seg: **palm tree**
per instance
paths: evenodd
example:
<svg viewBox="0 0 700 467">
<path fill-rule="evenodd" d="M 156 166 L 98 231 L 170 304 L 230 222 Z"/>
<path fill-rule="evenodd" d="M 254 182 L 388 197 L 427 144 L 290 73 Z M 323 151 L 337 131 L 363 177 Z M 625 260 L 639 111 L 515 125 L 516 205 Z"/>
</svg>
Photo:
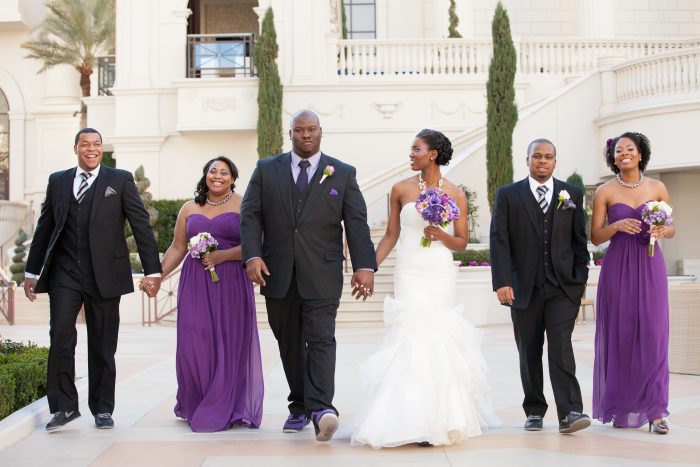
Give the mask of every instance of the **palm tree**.
<svg viewBox="0 0 700 467">
<path fill-rule="evenodd" d="M 49 13 L 36 29 L 37 36 L 21 45 L 30 51 L 26 58 L 40 59 L 43 63 L 40 73 L 56 65 L 65 64 L 72 66 L 80 73 L 80 85 L 83 97 L 90 96 L 90 78 L 96 64 L 98 53 L 114 50 L 115 22 L 115 0 L 49 0 L 46 5 Z M 87 121 L 87 108 L 84 101 L 81 106 L 81 128 L 85 128 Z"/>
</svg>

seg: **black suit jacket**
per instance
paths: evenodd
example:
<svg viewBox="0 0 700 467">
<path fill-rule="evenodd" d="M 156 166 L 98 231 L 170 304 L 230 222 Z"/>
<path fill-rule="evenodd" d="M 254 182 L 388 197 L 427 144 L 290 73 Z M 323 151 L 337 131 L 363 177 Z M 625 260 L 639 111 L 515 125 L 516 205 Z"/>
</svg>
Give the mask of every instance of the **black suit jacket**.
<svg viewBox="0 0 700 467">
<path fill-rule="evenodd" d="M 542 244 L 542 227 L 538 221 L 537 204 L 532 202 L 534 198 L 527 176 L 524 180 L 501 187 L 498 191 L 490 228 L 490 249 L 493 290 L 509 285 L 513 287 L 515 298 L 513 308 L 524 309 L 529 305 L 533 289 L 538 264 L 542 259 L 543 251 L 537 247 Z M 572 301 L 579 303 L 584 290 L 588 275 L 588 256 L 583 209 L 583 196 L 580 189 L 554 178 L 554 190 L 550 209 L 554 209 L 551 245 L 551 257 L 553 269 L 560 286 Z M 572 202 L 576 205 L 576 209 L 557 209 L 558 197 L 561 190 L 565 190 L 570 194 Z"/>
<path fill-rule="evenodd" d="M 90 214 L 89 240 L 93 270 L 100 295 L 104 298 L 116 297 L 134 291 L 128 250 L 124 232 L 125 220 L 128 220 L 136 241 L 145 275 L 161 272 L 157 245 L 149 221 L 149 216 L 142 203 L 131 173 L 102 165 L 98 176 L 94 182 L 95 192 Z M 49 178 L 45 199 L 31 245 L 27 262 L 26 271 L 33 274 L 40 274 L 36 287 L 36 293 L 47 292 L 51 281 L 50 272 L 54 249 L 64 227 L 73 190 L 76 167 L 64 171 L 53 173 Z"/>
<path fill-rule="evenodd" d="M 241 238 L 243 262 L 258 256 L 264 260 L 270 272 L 260 293 L 271 298 L 283 298 L 289 289 L 293 271 L 295 266 L 299 294 L 306 299 L 339 299 L 343 283 L 343 229 L 344 225 L 353 267 L 376 270 L 375 252 L 367 223 L 366 204 L 357 184 L 355 168 L 327 155 L 321 154 L 319 165 L 310 183 L 308 198 L 297 222 L 292 204 L 291 152 L 258 161 L 245 194 L 241 209 Z M 324 168 L 330 165 L 335 168 L 334 174 L 319 184 Z"/>
</svg>

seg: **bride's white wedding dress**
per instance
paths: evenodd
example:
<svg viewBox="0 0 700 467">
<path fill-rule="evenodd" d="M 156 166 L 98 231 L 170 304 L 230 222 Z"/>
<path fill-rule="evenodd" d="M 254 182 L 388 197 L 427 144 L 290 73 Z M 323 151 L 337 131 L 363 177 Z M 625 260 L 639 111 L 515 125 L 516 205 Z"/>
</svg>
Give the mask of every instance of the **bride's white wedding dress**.
<svg viewBox="0 0 700 467">
<path fill-rule="evenodd" d="M 415 209 L 415 202 L 403 206 L 400 214 L 401 232 L 397 248 L 395 275 L 395 299 L 387 297 L 384 304 L 384 320 L 389 331 L 378 350 L 361 364 L 362 379 L 369 392 L 365 405 L 353 422 L 352 445 L 366 444 L 375 447 L 390 447 L 419 442 L 428 442 L 434 445 L 449 444 L 482 434 L 482 429 L 499 423 L 492 411 L 488 397 L 487 367 L 480 349 L 483 334 L 463 317 L 463 305 L 455 303 L 457 269 L 454 265 L 451 251 L 437 240 L 429 247 L 419 246 L 425 223 Z"/>
</svg>

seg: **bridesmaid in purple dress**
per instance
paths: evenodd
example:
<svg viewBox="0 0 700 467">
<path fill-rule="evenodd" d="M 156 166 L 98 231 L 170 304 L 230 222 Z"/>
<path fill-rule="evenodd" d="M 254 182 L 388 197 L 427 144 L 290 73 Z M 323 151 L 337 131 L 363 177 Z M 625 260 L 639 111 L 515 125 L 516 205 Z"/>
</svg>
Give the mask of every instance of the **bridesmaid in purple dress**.
<svg viewBox="0 0 700 467">
<path fill-rule="evenodd" d="M 641 221 L 641 211 L 644 203 L 651 200 L 670 202 L 667 190 L 663 182 L 643 176 L 651 154 L 649 140 L 643 134 L 628 132 L 607 142 L 606 161 L 617 177 L 600 186 L 595 193 L 591 230 L 592 242 L 597 245 L 610 240 L 603 262 L 598 285 L 593 388 L 593 417 L 604 423 L 611 422 L 618 428 L 635 428 L 648 424 L 650 433 L 667 434 L 670 429 L 664 417 L 668 417 L 669 380 L 668 357 L 668 298 L 667 275 L 663 254 L 657 243 L 654 257 L 649 257 L 647 251 L 650 234 L 658 239 L 674 237 L 675 226 L 649 226 Z"/>
<path fill-rule="evenodd" d="M 240 208 L 242 197 L 232 191 L 238 174 L 234 163 L 223 155 L 208 162 L 205 166 L 193 200 L 185 203 L 178 214 L 173 241 L 162 260 L 163 278 L 171 273 L 184 258 L 178 289 L 178 310 L 176 368 L 178 387 L 175 415 L 188 421 L 194 432 L 211 432 L 225 430 L 235 425 L 258 428 L 261 422 L 264 387 L 253 288 L 252 284 L 247 278 L 241 259 L 240 236 Z M 218 249 L 200 259 L 189 257 L 187 249 L 188 239 L 201 232 L 209 232 L 218 242 Z M 214 266 L 220 280 L 214 283 L 207 268 Z"/>
</svg>

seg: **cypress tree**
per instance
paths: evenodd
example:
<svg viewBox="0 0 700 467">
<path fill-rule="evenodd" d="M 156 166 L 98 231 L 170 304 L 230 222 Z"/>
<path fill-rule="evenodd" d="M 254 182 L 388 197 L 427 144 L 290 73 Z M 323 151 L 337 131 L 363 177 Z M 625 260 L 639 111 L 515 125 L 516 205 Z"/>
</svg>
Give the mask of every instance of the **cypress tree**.
<svg viewBox="0 0 700 467">
<path fill-rule="evenodd" d="M 487 141 L 486 145 L 488 201 L 492 212 L 495 206 L 495 195 L 498 188 L 502 185 L 513 182 L 512 141 L 512 136 L 518 118 L 515 100 L 514 80 L 516 71 L 516 56 L 507 13 L 500 2 L 497 5 L 492 24 L 493 54 L 489 68 L 489 77 L 486 85 L 487 91 Z"/>
<path fill-rule="evenodd" d="M 275 61 L 278 54 L 278 48 L 275 31 L 273 9 L 269 8 L 264 16 L 261 33 L 253 52 L 255 65 L 259 79 L 258 98 L 258 114 L 257 131 L 258 139 L 257 150 L 260 159 L 282 153 L 282 105 L 283 91 L 277 65 Z"/>
<path fill-rule="evenodd" d="M 462 38 L 462 36 L 457 29 L 457 27 L 459 24 L 459 19 L 456 13 L 456 0 L 450 0 L 450 5 L 448 11 L 449 16 L 449 20 L 448 37 L 451 38 Z"/>
<path fill-rule="evenodd" d="M 344 0 L 340 1 L 341 16 L 342 30 L 341 28 L 342 39 L 347 39 L 348 34 L 346 10 Z"/>
</svg>

